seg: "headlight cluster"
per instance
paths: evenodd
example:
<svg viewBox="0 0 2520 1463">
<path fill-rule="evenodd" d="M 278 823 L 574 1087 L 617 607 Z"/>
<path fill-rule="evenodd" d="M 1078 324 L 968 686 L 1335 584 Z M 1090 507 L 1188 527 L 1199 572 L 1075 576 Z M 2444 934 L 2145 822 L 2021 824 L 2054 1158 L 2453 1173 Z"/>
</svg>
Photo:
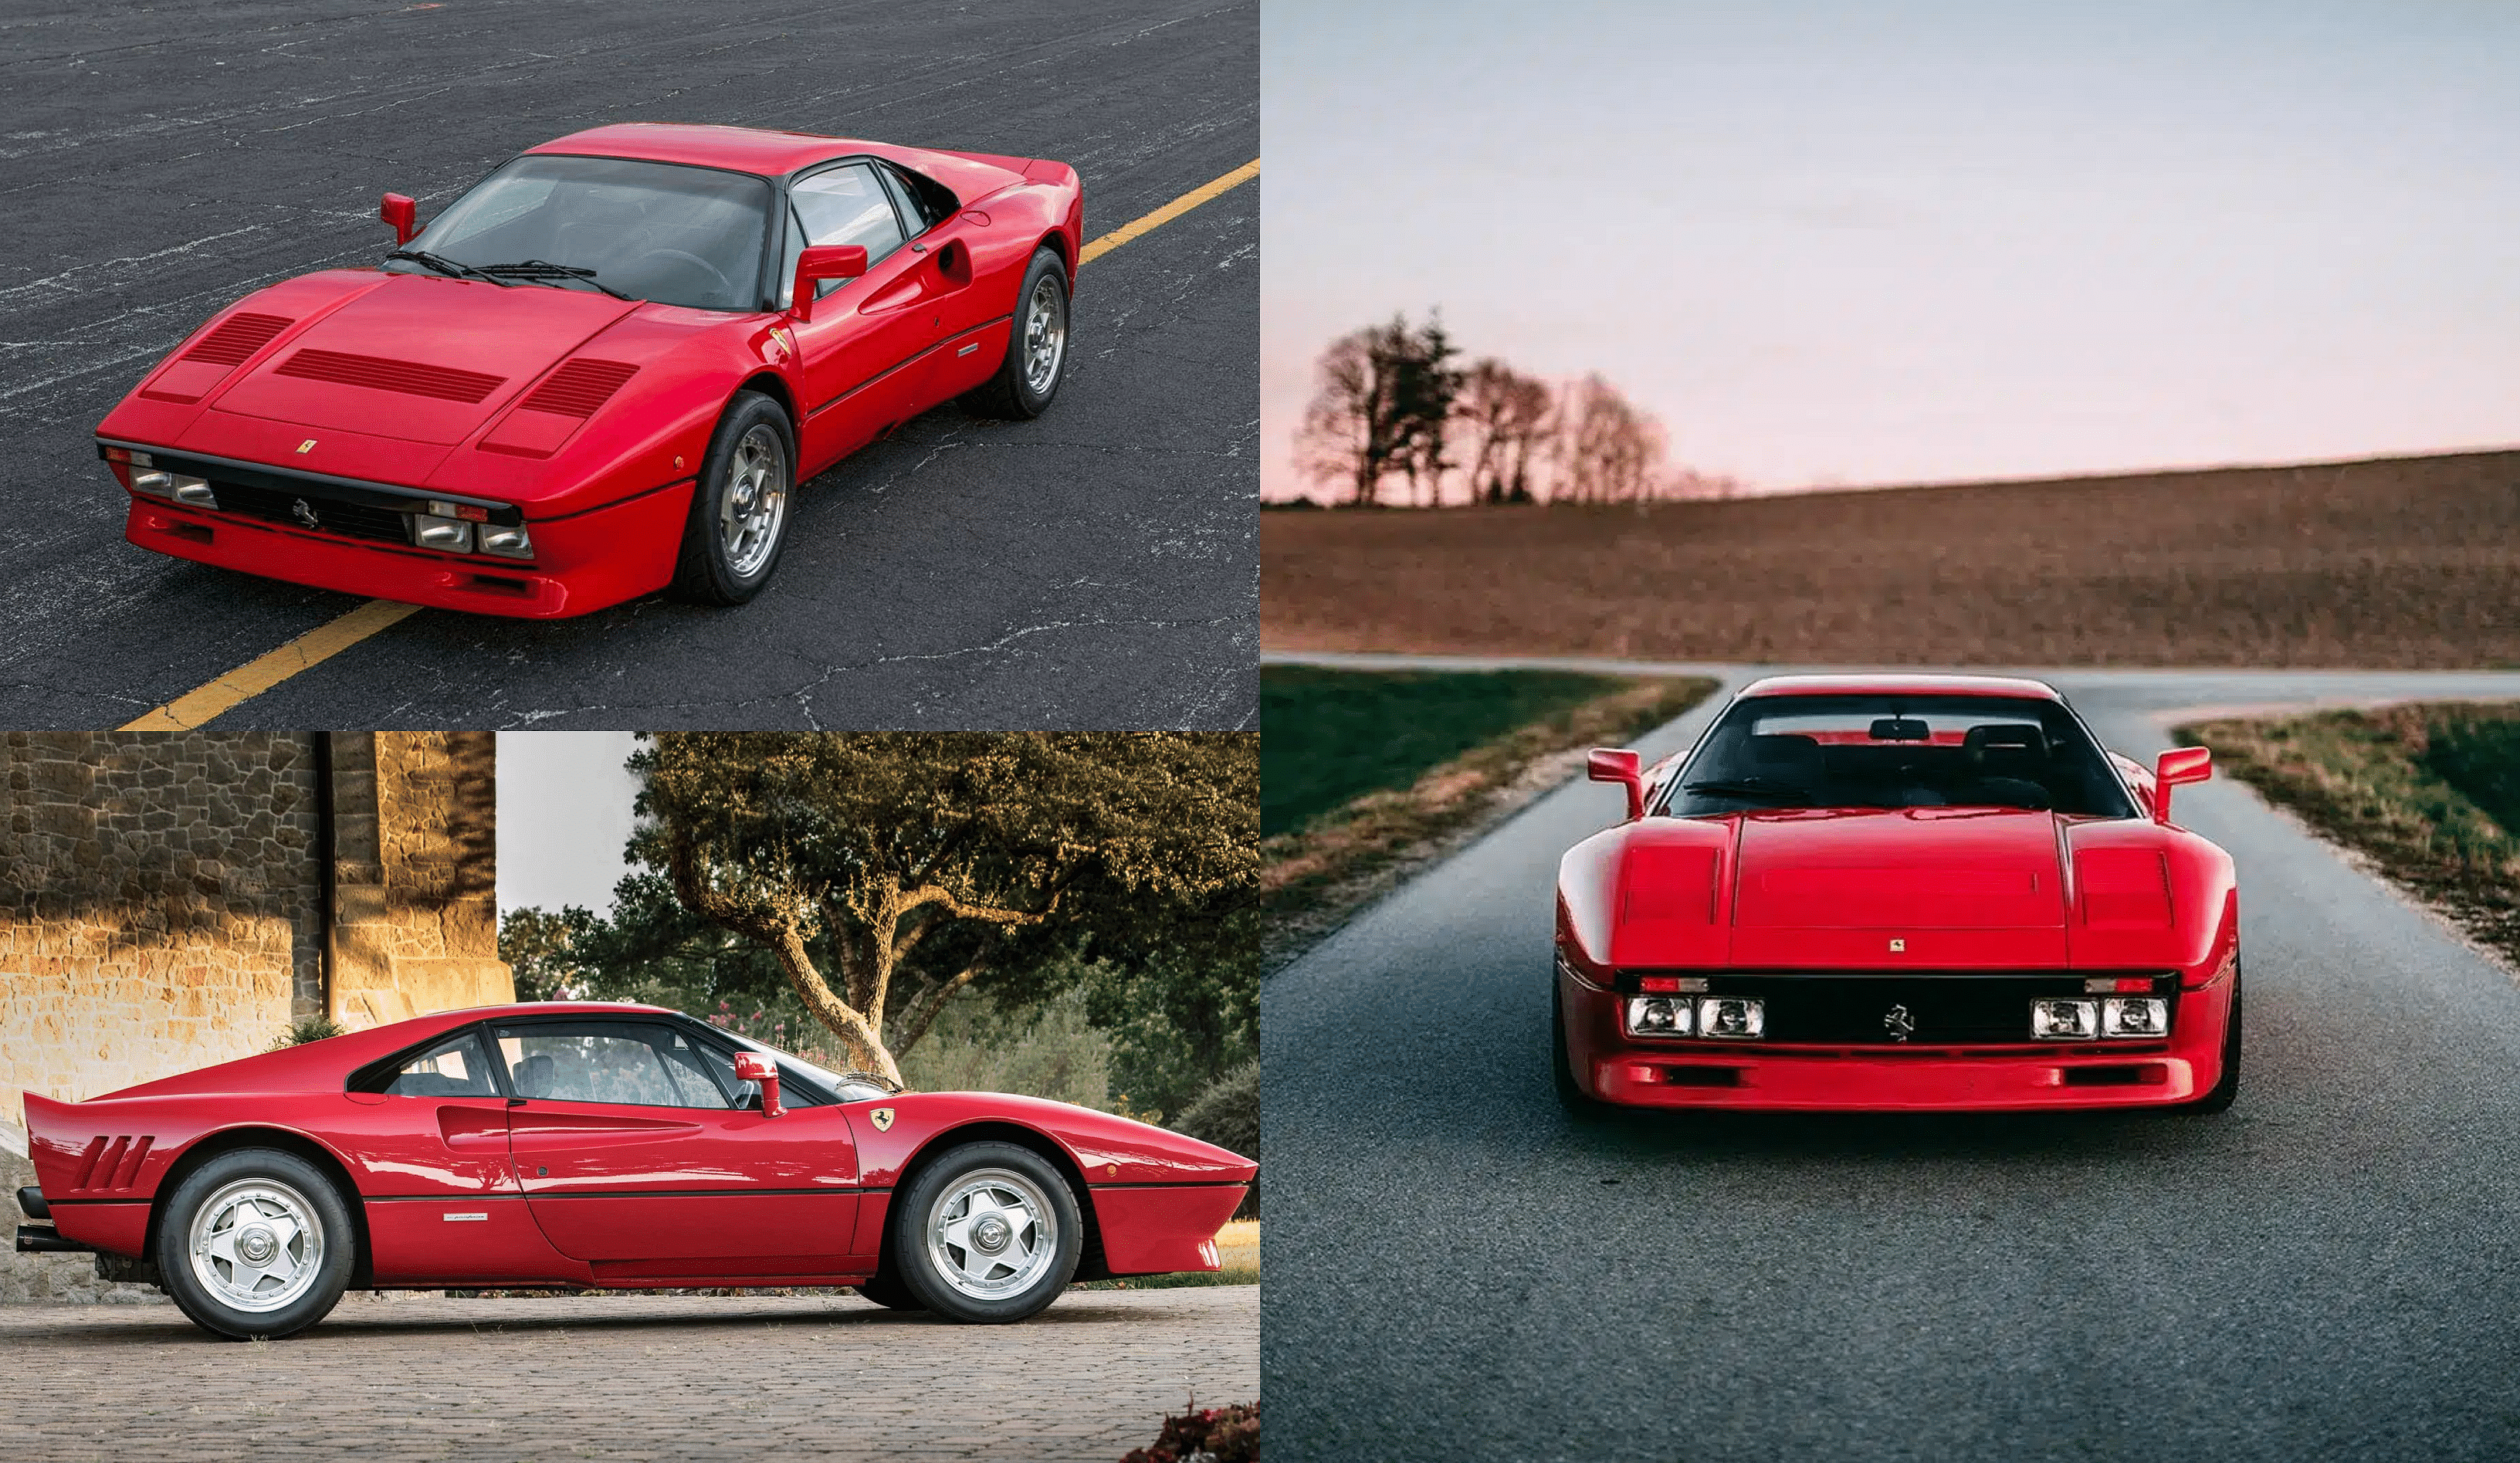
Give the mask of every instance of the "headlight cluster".
<svg viewBox="0 0 2520 1463">
<path fill-rule="evenodd" d="M 214 509 L 218 507 L 214 493 L 207 481 L 202 478 L 157 468 L 148 453 L 133 451 L 119 459 L 128 466 L 130 486 L 134 491 L 192 506 Z"/>
<path fill-rule="evenodd" d="M 412 516 L 413 541 L 417 546 L 454 553 L 475 553 L 519 559 L 531 559 L 534 555 L 528 530 L 522 525 L 493 525 L 487 522 L 488 509 L 442 500 L 429 500 L 426 511 Z"/>
<path fill-rule="evenodd" d="M 1622 1006 L 1625 1031 L 1630 1037 L 1668 1038 L 1695 1037 L 1723 1040 L 1757 1040 L 1764 1035 L 1764 1001 L 1756 998 L 1650 994 L 1627 998 Z"/>
<path fill-rule="evenodd" d="M 2041 998 L 2031 1001 L 2031 1035 L 2038 1040 L 2069 1041 L 2160 1039 L 2168 1035 L 2168 1000 L 2156 998 Z"/>
</svg>

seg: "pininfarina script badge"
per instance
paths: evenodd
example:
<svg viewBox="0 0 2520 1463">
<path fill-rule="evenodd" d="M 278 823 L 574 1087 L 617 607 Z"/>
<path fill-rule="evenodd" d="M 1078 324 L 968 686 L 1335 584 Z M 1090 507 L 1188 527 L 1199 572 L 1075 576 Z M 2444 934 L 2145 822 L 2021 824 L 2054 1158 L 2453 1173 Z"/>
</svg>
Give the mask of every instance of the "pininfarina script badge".
<svg viewBox="0 0 2520 1463">
<path fill-rule="evenodd" d="M 305 499 L 299 498 L 292 503 L 292 514 L 303 525 L 310 528 L 320 526 L 317 513 Z"/>
<path fill-rule="evenodd" d="M 887 1131 L 894 1122 L 894 1110 L 887 1107 L 874 1109 L 869 1116 L 878 1131 Z"/>
<path fill-rule="evenodd" d="M 1903 1005 L 1895 1005 L 1884 1015 L 1883 1024 L 1894 1041 L 1905 1042 L 1912 1036 L 1915 1028 L 1912 1013 Z"/>
</svg>

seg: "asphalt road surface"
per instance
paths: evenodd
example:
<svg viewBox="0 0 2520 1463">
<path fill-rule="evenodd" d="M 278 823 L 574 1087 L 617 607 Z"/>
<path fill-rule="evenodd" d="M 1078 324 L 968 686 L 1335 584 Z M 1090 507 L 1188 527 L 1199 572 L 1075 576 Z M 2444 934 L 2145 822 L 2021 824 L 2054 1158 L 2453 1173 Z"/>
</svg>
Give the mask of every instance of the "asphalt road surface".
<svg viewBox="0 0 2520 1463">
<path fill-rule="evenodd" d="M 883 1310 L 852 1296 L 657 1297 L 635 1294 L 507 1300 L 348 1296 L 321 1326 L 289 1341 L 233 1345 L 207 1339 L 168 1305 L 0 1308 L 0 1369 L 8 1379 L 1 1406 L 16 1456 L 61 1463 L 147 1458 L 325 1463 L 335 1459 L 859 1459 L 1110 1460 L 1153 1441 L 1165 1413 L 1258 1396 L 1256 1287 L 1072 1292 L 1035 1318 L 1012 1326 L 960 1326 Z"/>
<path fill-rule="evenodd" d="M 2520 1443 L 2520 984 L 2230 780 L 2179 790 L 2178 819 L 2231 850 L 2239 865 L 2249 998 L 2242 1094 L 2223 1117 L 1656 1115 L 1578 1128 L 1556 1106 L 1548 1067 L 1551 904 L 1563 848 L 1616 819 L 1615 790 L 1577 781 L 1401 890 L 1272 980 L 1264 990 L 1265 1162 L 1272 1189 L 1262 1352 L 1274 1459 L 2096 1459 L 2512 1458 Z M 2161 717 L 2183 708 L 2520 695 L 2520 674 L 2066 673 L 2050 676 L 2113 747 L 2147 759 L 2169 744 Z M 1721 698 L 1646 740 L 1647 758 L 1686 743 Z"/>
<path fill-rule="evenodd" d="M 0 24 L 0 727 L 92 729 L 127 722 L 338 616 L 361 601 L 156 555 L 121 541 L 124 496 L 93 456 L 92 426 L 162 353 L 216 309 L 258 286 L 309 270 L 374 261 L 391 242 L 373 214 L 383 190 L 417 195 L 425 218 L 516 150 L 585 127 L 621 120 L 689 120 L 788 128 L 1068 160 L 1084 175 L 1089 241 L 1259 157 L 1256 0 L 994 0 L 986 5 L 793 0 L 688 5 L 457 0 L 442 3 L 18 0 Z M 229 712 L 220 726 L 1239 727 L 1255 719 L 1258 183 L 1246 183 L 1084 266 L 1074 306 L 1070 373 L 1052 411 L 1032 423 L 981 421 L 949 405 L 843 463 L 799 493 L 777 579 L 749 606 L 708 610 L 650 598 L 575 620 L 532 624 L 428 609 Z"/>
</svg>

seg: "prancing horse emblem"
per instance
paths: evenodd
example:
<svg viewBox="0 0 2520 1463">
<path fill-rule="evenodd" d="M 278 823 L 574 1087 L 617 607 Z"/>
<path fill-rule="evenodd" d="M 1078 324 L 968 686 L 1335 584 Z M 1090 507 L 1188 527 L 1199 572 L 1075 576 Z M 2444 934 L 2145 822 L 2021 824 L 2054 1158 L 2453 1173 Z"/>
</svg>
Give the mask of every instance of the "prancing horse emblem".
<svg viewBox="0 0 2520 1463">
<path fill-rule="evenodd" d="M 1905 1042 L 1912 1035 L 1915 1026 L 1912 1013 L 1903 1005 L 1895 1005 L 1884 1015 L 1883 1024 L 1895 1042 Z"/>
<path fill-rule="evenodd" d="M 293 516 L 306 527 L 313 528 L 319 526 L 319 519 L 316 511 L 304 498 L 294 500 L 292 510 Z"/>
<path fill-rule="evenodd" d="M 1906 946 L 1905 938 L 1891 938 L 1888 943 L 1888 948 L 1891 953 L 1904 953 Z"/>
<path fill-rule="evenodd" d="M 894 1122 L 894 1110 L 888 1107 L 874 1109 L 870 1115 L 875 1128 L 879 1131 L 887 1131 Z"/>
</svg>

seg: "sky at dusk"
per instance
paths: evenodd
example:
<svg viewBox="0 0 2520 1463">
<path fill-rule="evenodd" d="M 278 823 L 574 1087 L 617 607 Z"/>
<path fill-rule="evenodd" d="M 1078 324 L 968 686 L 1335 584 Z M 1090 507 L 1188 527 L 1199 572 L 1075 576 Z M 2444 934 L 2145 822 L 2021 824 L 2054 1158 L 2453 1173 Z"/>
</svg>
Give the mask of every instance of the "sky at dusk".
<svg viewBox="0 0 2520 1463">
<path fill-rule="evenodd" d="M 2511 445 L 2520 431 L 2520 6 L 2491 3 L 1945 4 L 1520 4 L 1271 0 L 1264 12 L 1264 492 L 1302 491 L 1289 453 L 1321 346 L 1359 324 L 1436 306 L 1462 348 L 1556 378 L 1598 369 L 1664 421 L 1677 463 L 1770 489 L 2079 473 L 2169 466 L 2314 460 Z"/>
</svg>

